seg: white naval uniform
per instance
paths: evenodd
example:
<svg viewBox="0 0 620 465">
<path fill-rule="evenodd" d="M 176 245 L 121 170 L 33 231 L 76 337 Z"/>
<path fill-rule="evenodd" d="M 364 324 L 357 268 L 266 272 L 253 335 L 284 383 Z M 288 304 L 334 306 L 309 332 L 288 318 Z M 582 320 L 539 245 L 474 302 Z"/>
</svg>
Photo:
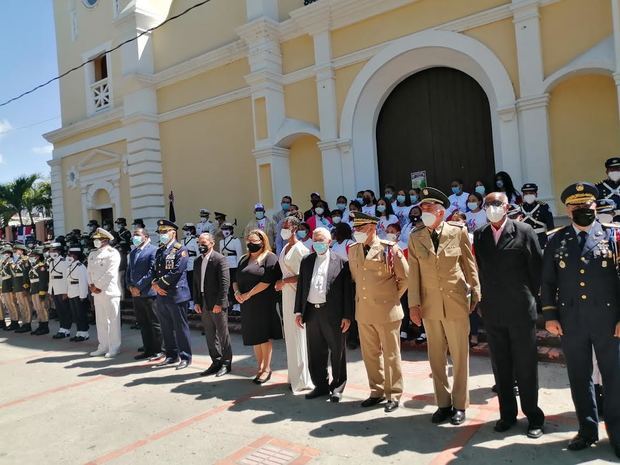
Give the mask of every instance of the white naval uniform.
<svg viewBox="0 0 620 465">
<path fill-rule="evenodd" d="M 195 224 L 196 232 L 197 236 L 198 236 L 203 233 L 209 233 L 213 235 L 215 234 L 215 227 L 213 223 L 209 220 L 208 220 L 204 222 L 201 221 Z"/>
<path fill-rule="evenodd" d="M 102 291 L 98 294 L 93 294 L 95 308 L 97 332 L 99 344 L 95 353 L 102 355 L 107 354 L 114 356 L 120 352 L 121 338 L 120 299 L 121 294 L 118 280 L 121 257 L 118 251 L 111 246 L 107 245 L 91 252 L 88 258 L 88 282 Z"/>
<path fill-rule="evenodd" d="M 186 271 L 193 271 L 194 262 L 198 255 L 200 255 L 199 247 L 197 241 L 197 236 L 190 236 L 182 239 L 183 246 L 188 250 L 188 259 Z"/>
<path fill-rule="evenodd" d="M 49 270 L 49 278 L 48 291 L 49 295 L 58 295 L 67 294 L 67 279 L 66 281 L 68 267 L 68 263 L 64 257 L 60 256 L 52 259 L 51 258 L 48 264 Z"/>
<path fill-rule="evenodd" d="M 76 261 L 68 265 L 67 276 L 67 295 L 69 299 L 77 297 L 81 299 L 86 299 L 88 296 L 88 273 L 86 267 L 80 261 Z M 77 331 L 75 335 L 77 337 L 89 338 L 89 331 Z"/>
</svg>

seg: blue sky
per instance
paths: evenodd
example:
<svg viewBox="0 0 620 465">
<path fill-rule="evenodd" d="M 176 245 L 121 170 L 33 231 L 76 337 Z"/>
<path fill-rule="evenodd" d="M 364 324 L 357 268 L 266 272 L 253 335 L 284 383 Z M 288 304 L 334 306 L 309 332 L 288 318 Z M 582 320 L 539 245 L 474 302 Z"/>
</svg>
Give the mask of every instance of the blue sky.
<svg viewBox="0 0 620 465">
<path fill-rule="evenodd" d="M 0 0 L 0 101 L 4 101 L 58 74 L 53 11 L 53 0 Z M 49 167 L 46 162 L 51 158 L 51 147 L 41 135 L 60 127 L 60 107 L 58 85 L 54 83 L 22 99 L 0 108 L 0 183 L 7 182 L 22 174 L 38 173 L 46 177 L 49 176 Z"/>
</svg>

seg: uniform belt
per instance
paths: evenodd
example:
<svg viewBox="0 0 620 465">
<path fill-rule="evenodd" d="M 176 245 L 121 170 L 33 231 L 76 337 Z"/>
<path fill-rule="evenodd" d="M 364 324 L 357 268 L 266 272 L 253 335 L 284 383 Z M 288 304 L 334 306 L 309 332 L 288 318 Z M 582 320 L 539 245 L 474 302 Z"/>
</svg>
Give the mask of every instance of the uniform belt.
<svg viewBox="0 0 620 465">
<path fill-rule="evenodd" d="M 70 284 L 75 285 L 75 284 L 79 284 L 79 281 L 77 280 L 72 280 L 71 279 Z"/>
<path fill-rule="evenodd" d="M 319 309 L 323 308 L 327 306 L 327 303 L 315 304 L 308 302 L 307 305 L 311 308 Z"/>
<path fill-rule="evenodd" d="M 8 280 L 12 279 L 10 276 L 8 277 L 2 277 L 2 281 Z"/>
<path fill-rule="evenodd" d="M 188 251 L 188 254 L 191 258 L 193 255 L 193 257 L 197 256 L 197 253 L 194 251 Z"/>
<path fill-rule="evenodd" d="M 52 279 L 63 279 L 63 276 L 52 276 Z"/>
<path fill-rule="evenodd" d="M 542 233 L 546 233 L 547 232 L 547 228 L 541 227 L 539 228 L 533 228 L 534 232 L 538 234 Z"/>
<path fill-rule="evenodd" d="M 23 277 L 23 273 L 17 273 L 12 276 L 14 277 Z"/>
<path fill-rule="evenodd" d="M 39 279 L 33 278 L 35 279 L 30 279 L 31 284 L 32 283 L 36 283 L 39 282 Z"/>
</svg>

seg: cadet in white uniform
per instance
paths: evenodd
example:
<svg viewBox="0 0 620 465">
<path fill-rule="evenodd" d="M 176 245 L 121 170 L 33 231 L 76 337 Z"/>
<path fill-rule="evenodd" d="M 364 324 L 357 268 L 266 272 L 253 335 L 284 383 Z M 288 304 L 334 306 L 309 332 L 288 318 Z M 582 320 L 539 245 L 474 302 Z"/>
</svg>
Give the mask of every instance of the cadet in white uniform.
<svg viewBox="0 0 620 465">
<path fill-rule="evenodd" d="M 234 292 L 231 284 L 236 281 L 236 273 L 239 260 L 243 254 L 242 246 L 240 239 L 234 236 L 234 225 L 231 223 L 225 223 L 220 227 L 224 238 L 219 243 L 219 247 L 220 253 L 226 257 L 229 267 L 230 278 L 229 301 L 231 305 L 231 310 L 233 314 L 238 315 L 240 311 L 240 306 L 234 298 Z"/>
<path fill-rule="evenodd" d="M 185 223 L 183 230 L 184 231 L 182 243 L 188 252 L 188 259 L 186 272 L 188 283 L 193 283 L 193 276 L 194 262 L 199 253 L 196 232 L 196 226 L 192 223 Z M 192 294 L 192 300 L 189 307 L 190 309 L 194 309 L 193 300 L 193 286 L 190 286 L 190 294 Z"/>
<path fill-rule="evenodd" d="M 112 358 L 120 352 L 121 338 L 120 303 L 121 294 L 118 279 L 119 269 L 121 257 L 118 251 L 109 245 L 114 235 L 99 227 L 93 237 L 94 244 L 96 249 L 89 254 L 88 261 L 88 276 L 89 288 L 93 295 L 95 308 L 97 332 L 99 344 L 97 350 L 89 354 L 93 356 L 99 356 L 103 355 L 107 358 Z"/>
<path fill-rule="evenodd" d="M 89 339 L 88 308 L 89 308 L 88 295 L 88 273 L 86 267 L 82 262 L 83 256 L 81 248 L 77 247 L 73 247 L 68 250 L 68 255 L 66 260 L 68 264 L 67 279 L 67 294 L 71 311 L 73 320 L 76 324 L 77 330 L 76 335 L 69 340 L 76 342 L 82 342 Z"/>
<path fill-rule="evenodd" d="M 207 233 L 214 234 L 215 232 L 215 227 L 213 223 L 209 219 L 210 215 L 210 211 L 206 209 L 200 209 L 200 222 L 196 226 L 196 237 L 203 233 Z"/>
<path fill-rule="evenodd" d="M 63 248 L 61 243 L 55 242 L 50 245 L 49 280 L 48 293 L 53 300 L 55 309 L 59 319 L 60 325 L 58 332 L 52 337 L 55 339 L 61 339 L 70 336 L 70 330 L 72 323 L 72 319 L 67 296 L 67 282 L 66 278 L 67 274 L 68 264 L 65 259 L 61 254 Z"/>
</svg>

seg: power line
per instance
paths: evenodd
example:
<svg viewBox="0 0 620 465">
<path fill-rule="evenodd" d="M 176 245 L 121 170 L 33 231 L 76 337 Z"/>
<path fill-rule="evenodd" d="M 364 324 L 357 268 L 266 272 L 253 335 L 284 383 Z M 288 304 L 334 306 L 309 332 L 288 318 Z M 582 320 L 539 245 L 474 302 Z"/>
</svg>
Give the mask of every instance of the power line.
<svg viewBox="0 0 620 465">
<path fill-rule="evenodd" d="M 148 29 L 135 36 L 120 43 L 111 49 L 76 66 L 55 77 L 24 92 L 17 96 L 0 103 L 0 107 L 5 106 L 30 94 L 62 78 L 94 61 L 102 56 L 110 54 L 112 52 L 117 50 L 124 45 L 135 41 L 144 35 L 156 30 L 168 23 L 183 16 L 192 10 L 205 4 L 210 2 L 210 0 L 204 0 L 188 8 L 182 12 L 167 19 L 158 25 Z"/>
<path fill-rule="evenodd" d="M 15 131 L 28 128 L 51 121 L 55 120 L 60 118 L 60 115 L 57 115 L 57 116 L 44 120 L 17 127 L 10 127 L 4 131 L 0 131 L 0 135 L 6 134 Z"/>
</svg>

